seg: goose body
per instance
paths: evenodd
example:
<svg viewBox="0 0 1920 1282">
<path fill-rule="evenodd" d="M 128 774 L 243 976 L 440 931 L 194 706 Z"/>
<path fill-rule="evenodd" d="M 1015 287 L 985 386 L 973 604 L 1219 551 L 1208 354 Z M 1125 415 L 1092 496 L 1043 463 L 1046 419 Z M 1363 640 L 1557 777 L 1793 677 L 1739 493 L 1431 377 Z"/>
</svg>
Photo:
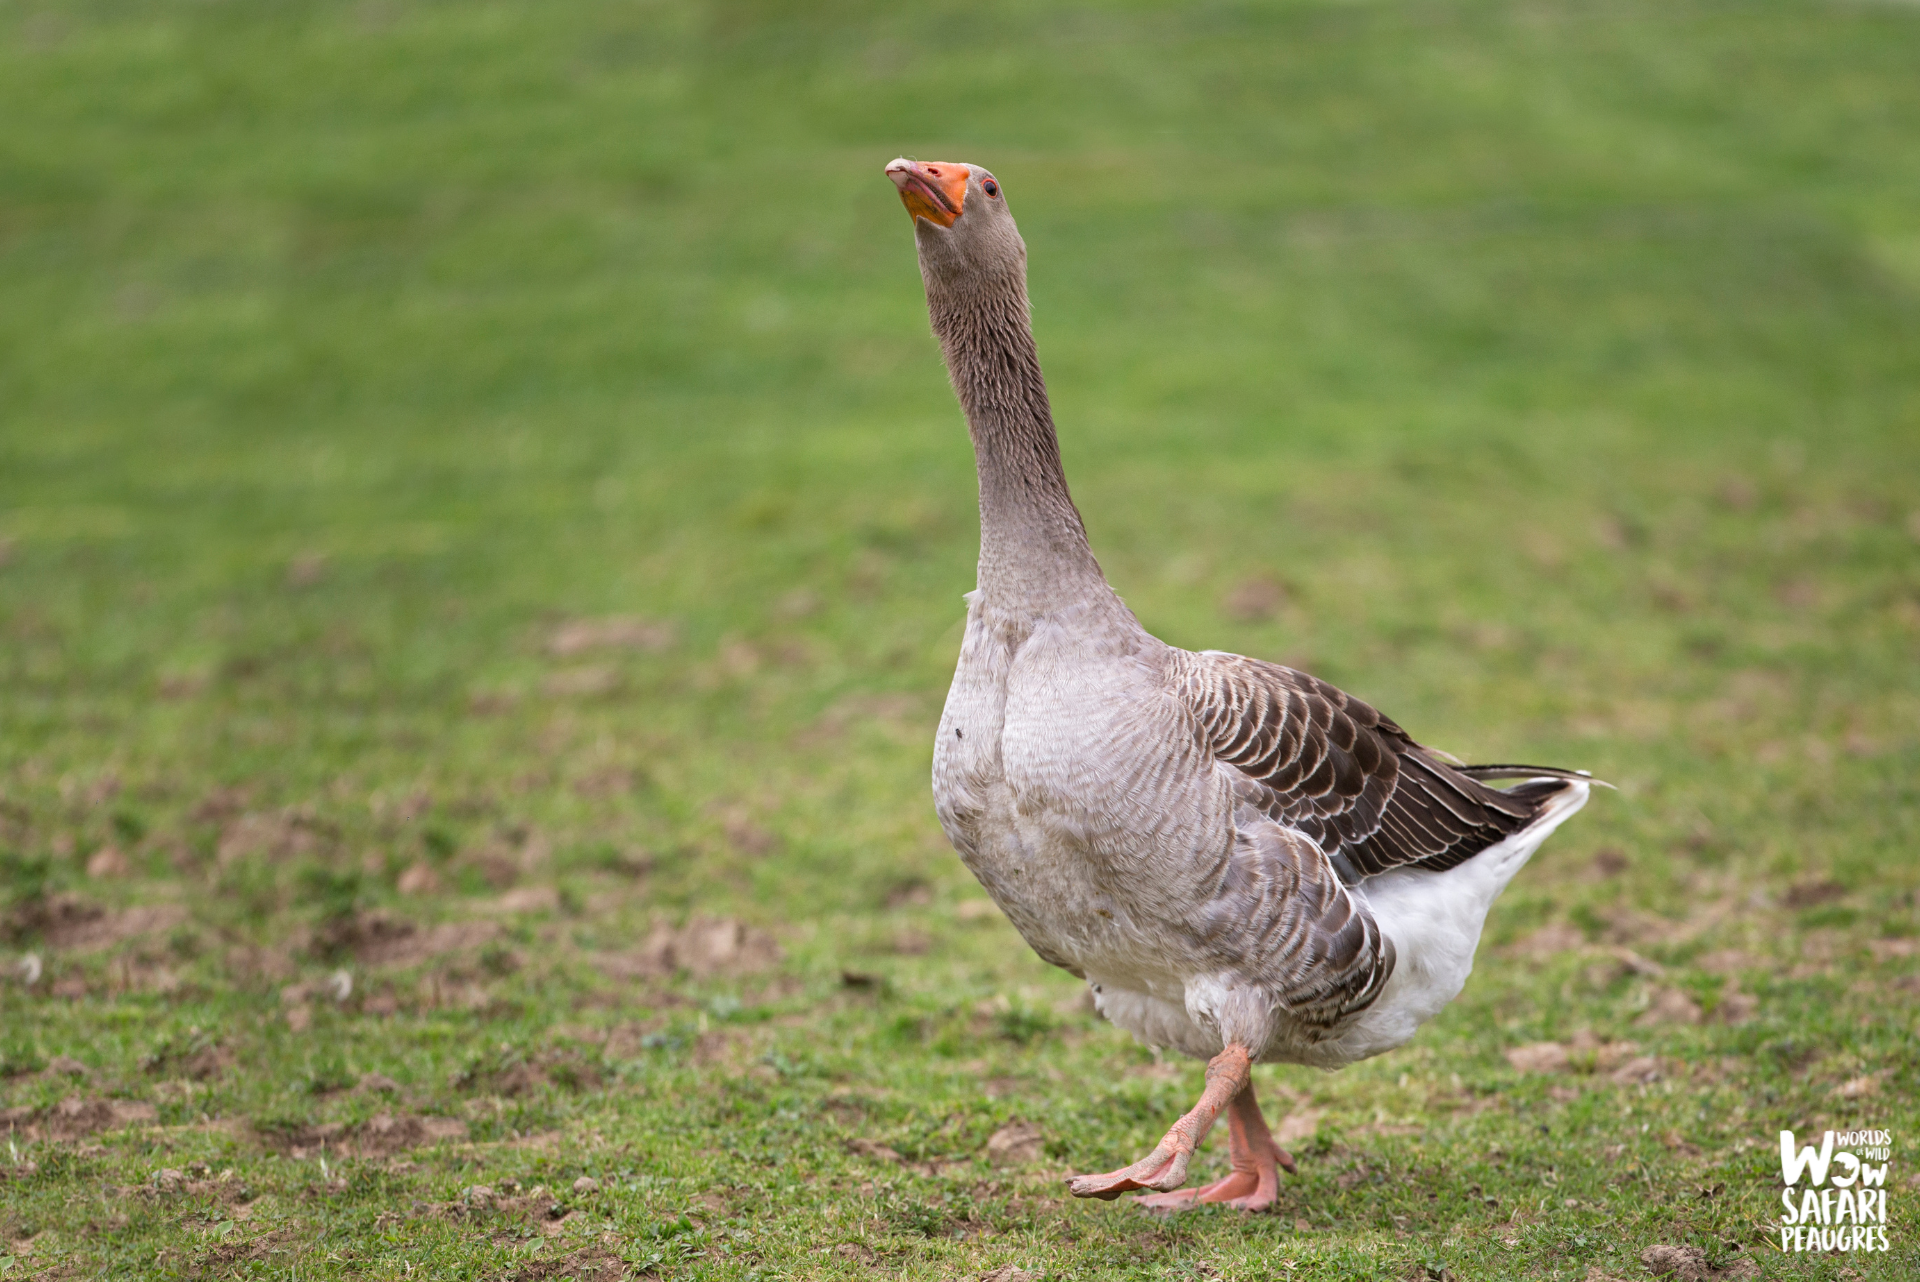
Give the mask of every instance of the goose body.
<svg viewBox="0 0 1920 1282">
<path fill-rule="evenodd" d="M 1218 686 L 1222 672 L 1270 676 L 1276 688 L 1332 689 L 1300 673 L 1231 654 L 1184 652 L 1152 638 L 1112 594 L 1106 608 L 1038 620 L 1010 617 L 974 592 L 970 596 L 966 633 L 934 750 L 933 791 L 944 832 L 984 888 L 1039 956 L 1087 980 L 1100 1014 L 1147 1043 L 1208 1059 L 1236 1040 L 1258 1061 L 1293 1062 L 1331 1069 L 1399 1047 L 1463 989 L 1489 906 L 1547 836 L 1587 800 L 1588 783 L 1550 779 L 1524 825 L 1444 871 L 1404 864 L 1347 882 L 1323 848 L 1297 826 L 1269 815 L 1263 788 L 1211 746 L 1191 692 Z"/>
<path fill-rule="evenodd" d="M 1147 632 L 1104 579 L 1068 492 L 1027 314 L 1024 247 L 995 178 L 979 166 L 895 161 L 886 169 L 913 218 L 930 314 L 975 446 L 980 478 L 981 558 L 956 672 L 938 730 L 932 783 L 940 824 L 964 862 L 1039 956 L 1087 980 L 1100 1013 L 1141 1040 L 1209 1060 L 1207 1093 L 1147 1158 L 1117 1172 L 1070 1181 L 1084 1197 L 1151 1188 L 1157 1207 L 1218 1200 L 1253 1210 L 1271 1204 L 1287 1154 L 1272 1142 L 1254 1097 L 1249 1065 L 1270 1060 L 1334 1068 L 1401 1046 L 1464 987 L 1488 908 L 1543 840 L 1587 800 L 1589 781 L 1578 772 L 1532 767 L 1457 767 L 1371 707 L 1302 672 L 1238 655 L 1172 648 Z M 1232 1121 L 1234 1173 L 1202 1190 L 1179 1190 L 1194 1146 L 1223 1111 Z M 1482 778 L 1520 778 L 1503 791 Z"/>
</svg>

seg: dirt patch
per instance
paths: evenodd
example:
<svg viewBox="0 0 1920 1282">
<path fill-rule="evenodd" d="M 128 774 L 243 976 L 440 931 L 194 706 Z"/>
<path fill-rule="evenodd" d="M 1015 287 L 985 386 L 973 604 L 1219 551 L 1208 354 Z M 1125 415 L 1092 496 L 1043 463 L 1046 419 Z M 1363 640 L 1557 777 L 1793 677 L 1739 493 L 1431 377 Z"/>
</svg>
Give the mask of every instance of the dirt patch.
<svg viewBox="0 0 1920 1282">
<path fill-rule="evenodd" d="M 1877 1094 L 1882 1083 L 1892 1075 L 1893 1069 L 1884 1069 L 1877 1072 L 1853 1078 L 1835 1088 L 1835 1095 L 1845 1099 L 1858 1099 Z"/>
<path fill-rule="evenodd" d="M 116 846 L 110 844 L 100 849 L 87 859 L 85 868 L 89 880 L 113 880 L 125 877 L 130 870 L 130 865 L 126 857 Z"/>
<path fill-rule="evenodd" d="M 600 798 L 625 794 L 633 791 L 637 785 L 637 777 L 633 771 L 619 766 L 606 766 L 588 772 L 573 780 L 571 786 L 576 795 L 589 798 Z"/>
<path fill-rule="evenodd" d="M 505 1009 L 488 989 L 465 972 L 457 970 L 443 971 L 436 970 L 422 974 L 416 986 L 409 1005 L 418 1012 L 442 1009 L 460 1009 L 483 1014 L 494 1010 L 497 1005 Z"/>
<path fill-rule="evenodd" d="M 1220 609 L 1227 618 L 1244 623 L 1258 622 L 1270 619 L 1286 605 L 1290 595 L 1288 588 L 1282 581 L 1268 574 L 1258 574 L 1240 581 L 1221 598 Z"/>
<path fill-rule="evenodd" d="M 366 913 L 356 917 L 350 948 L 357 960 L 368 966 L 409 967 L 451 954 L 479 949 L 498 937 L 502 927 L 491 921 L 448 922 L 424 928 L 409 920 L 382 913 Z"/>
<path fill-rule="evenodd" d="M 856 1138 L 848 1141 L 847 1147 L 852 1153 L 882 1161 L 898 1164 L 905 1162 L 903 1155 L 889 1146 L 867 1138 Z"/>
<path fill-rule="evenodd" d="M 0 1131 L 17 1133 L 29 1140 L 72 1141 L 106 1130 L 155 1122 L 158 1110 L 151 1103 L 123 1099 L 89 1098 L 74 1094 L 47 1108 L 37 1109 L 22 1107 L 0 1110 Z"/>
<path fill-rule="evenodd" d="M 244 786 L 216 788 L 207 794 L 189 813 L 189 819 L 196 823 L 222 823 L 243 812 L 251 798 L 251 789 Z"/>
<path fill-rule="evenodd" d="M 583 665 L 561 669 L 547 675 L 540 684 L 544 694 L 561 697 L 587 697 L 608 694 L 617 689 L 621 682 L 620 672 L 608 665 Z"/>
<path fill-rule="evenodd" d="M 728 844 L 735 850 L 753 857 L 766 856 L 779 845 L 779 839 L 773 832 L 757 822 L 742 807 L 731 807 L 722 815 L 722 830 Z"/>
<path fill-rule="evenodd" d="M 1591 864 L 1592 871 L 1597 878 L 1604 879 L 1614 877 L 1626 872 L 1632 865 L 1632 860 L 1625 852 L 1615 847 L 1607 846 L 1595 852 Z"/>
<path fill-rule="evenodd" d="M 1702 1018 L 1702 1008 L 1686 993 L 1676 988 L 1659 988 L 1653 994 L 1649 1007 L 1635 1022 L 1637 1027 L 1652 1027 L 1671 1024 L 1692 1025 L 1700 1023 Z"/>
<path fill-rule="evenodd" d="M 1313 1138 L 1317 1133 L 1324 1110 L 1297 1107 L 1289 1110 L 1272 1131 L 1273 1138 L 1282 1145 L 1296 1144 Z"/>
<path fill-rule="evenodd" d="M 549 1236 L 560 1231 L 565 1221 L 576 1212 L 561 1203 L 545 1184 L 523 1191 L 515 1180 L 507 1179 L 495 1185 L 475 1185 L 467 1188 L 455 1199 L 441 1203 L 414 1202 L 412 1206 L 413 1217 L 475 1221 L 508 1221 L 530 1224 L 543 1234 Z"/>
<path fill-rule="evenodd" d="M 1609 1080 L 1618 1085 L 1646 1085 L 1659 1080 L 1663 1074 L 1659 1060 L 1651 1056 L 1640 1056 L 1629 1060 L 1607 1074 Z"/>
<path fill-rule="evenodd" d="M 1749 1022 L 1757 1015 L 1760 1003 L 1757 997 L 1740 991 L 1735 983 L 1729 980 L 1709 1016 L 1710 1022 L 1738 1026 Z"/>
<path fill-rule="evenodd" d="M 194 1081 L 205 1081 L 221 1076 L 237 1062 L 237 1055 L 220 1042 L 179 1047 L 165 1046 L 142 1060 L 141 1067 L 150 1074 L 176 1073 Z"/>
<path fill-rule="evenodd" d="M 1734 975 L 1740 972 L 1759 968 L 1762 964 L 1758 959 L 1738 949 L 1720 949 L 1703 954 L 1694 960 L 1694 967 L 1711 974 L 1724 975 Z"/>
<path fill-rule="evenodd" d="M 378 1159 L 425 1145 L 464 1140 L 468 1134 L 465 1122 L 443 1117 L 382 1113 L 356 1125 L 333 1123 L 307 1127 L 278 1127 L 256 1128 L 255 1135 L 264 1146 L 298 1160 L 320 1153 Z"/>
<path fill-rule="evenodd" d="M 530 1093 L 549 1083 L 549 1079 L 542 1069 L 535 1065 L 523 1063 L 508 1068 L 493 1077 L 492 1085 L 499 1094 L 510 1097 Z"/>
<path fill-rule="evenodd" d="M 181 905 L 149 905 L 129 908 L 121 912 L 107 914 L 99 921 L 84 929 L 58 936 L 50 935 L 48 942 L 53 946 L 82 952 L 100 950 L 129 939 L 173 929 L 188 919 L 188 911 Z"/>
<path fill-rule="evenodd" d="M 1025 1271 L 1014 1265 L 1009 1264 L 981 1275 L 980 1282 L 1039 1282 L 1043 1275 L 1039 1272 Z"/>
<path fill-rule="evenodd" d="M 566 658 L 601 650 L 659 651 L 671 647 L 677 639 L 677 630 L 673 624 L 648 620 L 634 616 L 611 616 L 570 620 L 556 627 L 548 636 L 545 648 L 550 656 Z"/>
<path fill-rule="evenodd" d="M 331 958 L 350 953 L 359 958 L 363 952 L 376 952 L 413 936 L 418 929 L 413 922 L 386 912 L 373 911 L 356 913 L 327 921 L 314 934 L 308 945 L 310 951 L 320 957 Z"/>
<path fill-rule="evenodd" d="M 987 1140 L 986 1155 L 990 1164 L 997 1167 L 1029 1164 L 1038 1161 L 1043 1155 L 1045 1136 L 1037 1125 L 1023 1121 L 1013 1121 L 995 1131 Z"/>
<path fill-rule="evenodd" d="M 564 1136 L 560 1130 L 550 1130 L 521 1135 L 515 1138 L 474 1147 L 492 1150 L 507 1150 L 538 1153 L 550 1155 L 557 1153 Z"/>
<path fill-rule="evenodd" d="M 768 968 L 781 960 L 783 953 L 772 937 L 733 918 L 695 918 L 679 929 L 658 922 L 643 945 L 629 952 L 601 955 L 596 964 L 611 978 L 623 980 L 667 977 L 683 969 L 697 977 L 724 974 L 743 974 Z"/>
<path fill-rule="evenodd" d="M 1733 1279 L 1757 1278 L 1761 1276 L 1758 1266 L 1750 1258 L 1737 1258 L 1717 1267 L 1710 1264 L 1706 1253 L 1702 1248 L 1662 1245 L 1647 1247 L 1641 1254 L 1641 1261 L 1655 1276 L 1671 1282 L 1720 1282 Z"/>
<path fill-rule="evenodd" d="M 516 1052 L 503 1051 L 499 1056 L 489 1056 L 472 1063 L 448 1080 L 455 1089 L 484 1092 L 508 1097 L 528 1094 L 550 1085 L 577 1091 L 598 1088 L 603 1080 L 598 1061 L 574 1047 L 563 1046 L 548 1049 L 526 1057 Z"/>
<path fill-rule="evenodd" d="M 857 1138 L 847 1142 L 848 1150 L 858 1155 L 880 1161 L 893 1164 L 928 1178 L 938 1178 L 952 1169 L 969 1165 L 970 1158 L 935 1158 L 925 1161 L 911 1161 L 891 1147 L 866 1138 Z"/>
<path fill-rule="evenodd" d="M 178 905 L 151 905 L 134 907 L 115 913 L 96 903 L 71 895 L 57 895 L 23 904 L 8 914 L 3 924 L 5 935 L 17 939 L 39 934 L 49 948 L 85 953 L 98 951 L 132 938 L 173 928 L 188 919 L 187 909 Z"/>
<path fill-rule="evenodd" d="M 1627 1084 L 1651 1080 L 1657 1075 L 1658 1063 L 1650 1057 L 1635 1059 L 1638 1047 L 1634 1042 L 1604 1042 L 1588 1030 L 1579 1030 L 1566 1042 L 1539 1042 L 1509 1049 L 1504 1056 L 1518 1072 L 1549 1075 L 1562 1073 L 1605 1074 L 1618 1084 Z"/>
<path fill-rule="evenodd" d="M 889 942 L 890 951 L 897 955 L 906 956 L 924 956 L 932 950 L 935 942 L 931 937 L 917 930 L 906 928 L 895 933 Z"/>
<path fill-rule="evenodd" d="M 233 946 L 226 951 L 225 962 L 227 969 L 238 978 L 271 982 L 281 982 L 292 978 L 297 969 L 289 951 L 283 947 L 267 947 L 241 944 Z"/>
<path fill-rule="evenodd" d="M 746 1029 L 728 1028 L 714 1030 L 698 1035 L 694 1041 L 692 1059 L 696 1066 L 708 1068 L 721 1068 L 730 1072 L 739 1072 L 745 1068 L 756 1043 L 753 1033 Z M 763 1071 L 770 1073 L 772 1070 L 762 1066 Z"/>
<path fill-rule="evenodd" d="M 1909 938 L 1879 939 L 1869 941 L 1868 946 L 1876 963 L 1884 963 L 1897 959 L 1920 956 L 1920 939 Z"/>
<path fill-rule="evenodd" d="M 1566 1071 L 1569 1067 L 1569 1059 L 1566 1047 L 1558 1042 L 1541 1042 L 1511 1048 L 1505 1052 L 1505 1057 L 1515 1070 L 1524 1073 L 1557 1073 Z"/>
<path fill-rule="evenodd" d="M 1563 953 L 1582 948 L 1586 943 L 1585 935 L 1577 928 L 1566 922 L 1557 922 L 1541 927 L 1522 939 L 1500 950 L 1503 956 L 1521 960 L 1546 960 Z"/>
<path fill-rule="evenodd" d="M 443 888 L 442 880 L 431 865 L 423 861 L 416 861 L 400 874 L 395 887 L 400 894 L 410 896 L 428 896 L 440 893 Z"/>
<path fill-rule="evenodd" d="M 490 911 L 505 915 L 555 911 L 560 905 L 560 897 L 556 887 L 535 885 L 520 887 L 509 890 L 488 906 Z"/>
<path fill-rule="evenodd" d="M 626 1261 L 611 1251 L 598 1247 L 591 1247 L 553 1258 L 527 1262 L 508 1274 L 502 1275 L 508 1282 L 546 1282 L 551 1279 L 572 1278 L 579 1282 L 617 1282 L 630 1276 Z"/>
<path fill-rule="evenodd" d="M 225 868 L 240 859 L 258 855 L 277 862 L 334 848 L 339 843 L 338 827 L 299 808 L 290 808 L 282 811 L 242 813 L 228 820 L 224 825 L 216 847 L 216 861 Z"/>
<path fill-rule="evenodd" d="M 712 1187 L 695 1194 L 691 1199 L 691 1205 L 702 1208 L 712 1216 L 723 1217 L 732 1213 L 733 1203 L 728 1191 L 718 1187 Z"/>
<path fill-rule="evenodd" d="M 1790 887 L 1783 900 L 1785 907 L 1796 910 L 1817 906 L 1845 897 L 1848 892 L 1847 887 L 1833 880 L 1815 880 L 1797 883 Z"/>
<path fill-rule="evenodd" d="M 665 1027 L 666 1018 L 657 1016 L 648 1020 L 626 1022 L 608 1029 L 599 1029 L 583 1027 L 567 1029 L 565 1036 L 584 1043 L 600 1046 L 603 1058 L 607 1061 L 620 1061 L 633 1059 L 651 1046 L 647 1039 Z"/>
<path fill-rule="evenodd" d="M 203 1270 L 229 1269 L 238 1264 L 266 1260 L 291 1246 L 296 1240 L 295 1230 L 282 1228 L 252 1238 L 226 1241 L 195 1257 L 195 1263 Z"/>
<path fill-rule="evenodd" d="M 229 1170 L 214 1178 L 205 1164 L 195 1163 L 185 1170 L 162 1168 L 153 1173 L 148 1185 L 137 1191 L 156 1196 L 181 1196 L 214 1201 L 225 1206 L 242 1209 L 232 1218 L 247 1219 L 246 1207 L 252 1196 L 248 1187 Z"/>
</svg>

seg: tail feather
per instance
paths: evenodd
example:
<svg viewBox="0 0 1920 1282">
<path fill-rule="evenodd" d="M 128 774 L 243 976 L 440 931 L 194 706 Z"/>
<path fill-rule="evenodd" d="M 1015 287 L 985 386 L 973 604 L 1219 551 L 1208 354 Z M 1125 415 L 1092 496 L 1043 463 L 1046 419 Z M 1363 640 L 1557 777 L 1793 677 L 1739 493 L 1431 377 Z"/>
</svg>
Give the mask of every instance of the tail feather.
<svg viewBox="0 0 1920 1282">
<path fill-rule="evenodd" d="M 1454 771 L 1478 780 L 1527 778 L 1550 778 L 1611 788 L 1615 785 L 1594 778 L 1588 771 L 1526 764 L 1503 763 L 1478 765 L 1454 766 Z"/>
</svg>

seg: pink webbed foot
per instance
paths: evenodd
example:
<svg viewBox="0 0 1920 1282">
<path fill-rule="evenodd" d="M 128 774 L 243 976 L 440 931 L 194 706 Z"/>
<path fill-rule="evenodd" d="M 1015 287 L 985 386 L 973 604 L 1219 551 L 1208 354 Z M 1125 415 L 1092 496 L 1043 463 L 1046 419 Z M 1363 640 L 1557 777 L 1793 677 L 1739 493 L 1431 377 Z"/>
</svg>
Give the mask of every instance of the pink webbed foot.
<svg viewBox="0 0 1920 1282">
<path fill-rule="evenodd" d="M 1129 1166 L 1108 1173 L 1073 1176 L 1066 1183 L 1075 1196 L 1111 1199 L 1131 1190 L 1148 1189 L 1162 1191 L 1176 1189 L 1184 1183 L 1191 1156 L 1215 1120 L 1243 1090 L 1250 1080 L 1251 1058 L 1244 1047 L 1228 1046 L 1208 1064 L 1206 1088 L 1195 1108 L 1176 1122 L 1152 1153 Z"/>
<path fill-rule="evenodd" d="M 1263 1209 L 1273 1201 L 1272 1190 L 1258 1206 L 1240 1206 L 1260 1192 L 1256 1175 L 1236 1170 L 1219 1181 L 1196 1188 L 1184 1188 L 1169 1192 L 1144 1195 L 1133 1200 L 1135 1204 L 1147 1210 L 1168 1211 L 1187 1209 L 1195 1205 L 1211 1203 L 1223 1203 L 1245 1209 Z"/>
<path fill-rule="evenodd" d="M 1072 1195 L 1112 1200 L 1124 1193 L 1144 1189 L 1176 1189 L 1184 1182 L 1192 1151 L 1172 1148 L 1164 1140 L 1147 1158 L 1113 1172 L 1073 1176 L 1067 1182 Z"/>
<path fill-rule="evenodd" d="M 1229 1111 L 1231 1172 L 1222 1179 L 1198 1189 L 1159 1193 L 1134 1199 L 1144 1209 L 1157 1212 L 1170 1212 L 1212 1202 L 1251 1212 L 1269 1209 L 1278 1198 L 1278 1167 L 1296 1173 L 1294 1158 L 1272 1140 L 1250 1081 L 1232 1101 Z"/>
</svg>

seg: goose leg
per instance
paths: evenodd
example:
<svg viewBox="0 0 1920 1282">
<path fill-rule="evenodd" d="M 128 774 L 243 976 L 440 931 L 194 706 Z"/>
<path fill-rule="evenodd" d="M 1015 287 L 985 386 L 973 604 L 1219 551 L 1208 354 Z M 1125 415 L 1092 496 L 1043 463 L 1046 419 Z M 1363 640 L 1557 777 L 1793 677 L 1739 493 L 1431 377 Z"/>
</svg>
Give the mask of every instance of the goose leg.
<svg viewBox="0 0 1920 1282">
<path fill-rule="evenodd" d="M 1071 1177 L 1067 1182 L 1073 1196 L 1112 1199 L 1123 1193 L 1139 1189 L 1172 1190 L 1184 1183 L 1190 1158 L 1215 1120 L 1243 1092 L 1250 1080 L 1251 1059 L 1247 1049 L 1238 1045 L 1229 1045 L 1207 1064 L 1205 1090 L 1196 1106 L 1176 1122 L 1150 1154 L 1134 1164 L 1109 1173 Z"/>
<path fill-rule="evenodd" d="M 1221 1203 L 1246 1211 L 1266 1210 L 1277 1200 L 1279 1166 L 1293 1173 L 1297 1172 L 1293 1157 L 1275 1143 L 1257 1101 L 1251 1077 L 1244 1089 L 1232 1101 L 1229 1110 L 1231 1172 L 1224 1178 L 1204 1187 L 1151 1194 L 1135 1199 L 1138 1205 L 1151 1210 L 1176 1210 L 1203 1203 Z"/>
</svg>

